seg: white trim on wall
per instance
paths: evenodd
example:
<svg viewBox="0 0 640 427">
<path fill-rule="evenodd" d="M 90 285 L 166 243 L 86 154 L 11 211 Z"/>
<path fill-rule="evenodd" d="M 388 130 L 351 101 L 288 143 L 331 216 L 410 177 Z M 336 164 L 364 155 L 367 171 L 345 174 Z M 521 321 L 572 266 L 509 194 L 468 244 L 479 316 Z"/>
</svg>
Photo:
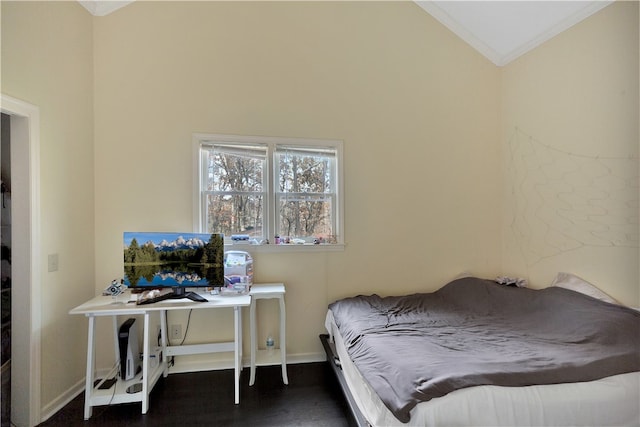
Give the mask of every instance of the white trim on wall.
<svg viewBox="0 0 640 427">
<path fill-rule="evenodd" d="M 477 2 L 472 6 L 450 8 L 451 3 L 444 1 L 430 1 L 413 0 L 417 5 L 496 65 L 502 67 L 604 8 L 614 1 L 604 0 L 575 1 L 567 12 L 562 4 L 559 10 L 557 2 L 540 2 L 530 1 L 514 6 L 518 2 Z M 499 36 L 500 43 L 497 44 L 496 35 L 506 34 L 509 39 Z M 537 13 L 537 18 L 531 18 L 532 11 Z M 505 40 L 509 40 L 506 45 L 502 45 Z M 474 12 L 483 12 L 475 16 Z M 469 25 L 472 19 L 474 25 Z"/>
<path fill-rule="evenodd" d="M 11 423 L 19 427 L 39 425 L 41 418 L 41 304 L 40 285 L 41 281 L 40 260 L 40 122 L 38 106 L 1 94 L 0 99 L 0 108 L 2 112 L 11 116 L 11 131 L 12 197 L 12 235 L 23 237 L 12 241 L 12 283 L 26 284 L 26 286 L 12 286 L 12 336 Z"/>
</svg>

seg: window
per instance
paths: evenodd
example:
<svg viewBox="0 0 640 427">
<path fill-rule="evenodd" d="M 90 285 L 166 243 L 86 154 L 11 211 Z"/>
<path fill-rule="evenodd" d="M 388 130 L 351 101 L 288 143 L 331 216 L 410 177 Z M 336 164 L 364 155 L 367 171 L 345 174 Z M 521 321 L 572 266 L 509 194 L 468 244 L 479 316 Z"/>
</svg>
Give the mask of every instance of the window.
<svg viewBox="0 0 640 427">
<path fill-rule="evenodd" d="M 195 221 L 197 231 L 211 233 L 224 233 L 226 244 L 248 244 L 311 245 L 334 245 L 343 243 L 342 216 L 342 141 L 198 134 L 194 136 L 197 186 L 196 192 Z"/>
</svg>

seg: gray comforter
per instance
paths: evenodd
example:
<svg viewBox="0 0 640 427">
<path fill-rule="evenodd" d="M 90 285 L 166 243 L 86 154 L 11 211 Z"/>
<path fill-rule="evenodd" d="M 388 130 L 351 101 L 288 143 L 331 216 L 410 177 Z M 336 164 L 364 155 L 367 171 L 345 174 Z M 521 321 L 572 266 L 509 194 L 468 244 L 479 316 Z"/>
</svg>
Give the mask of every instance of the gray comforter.
<svg viewBox="0 0 640 427">
<path fill-rule="evenodd" d="M 408 422 L 412 408 L 419 402 L 442 396 L 457 389 L 479 385 L 521 386 L 595 380 L 608 376 L 640 370 L 640 313 L 631 309 L 603 302 L 570 290 L 554 287 L 538 290 L 510 287 L 475 278 L 466 278 L 451 282 L 436 292 L 383 298 L 376 295 L 347 298 L 333 303 L 329 306 L 350 355 L 364 378 L 401 422 Z"/>
</svg>

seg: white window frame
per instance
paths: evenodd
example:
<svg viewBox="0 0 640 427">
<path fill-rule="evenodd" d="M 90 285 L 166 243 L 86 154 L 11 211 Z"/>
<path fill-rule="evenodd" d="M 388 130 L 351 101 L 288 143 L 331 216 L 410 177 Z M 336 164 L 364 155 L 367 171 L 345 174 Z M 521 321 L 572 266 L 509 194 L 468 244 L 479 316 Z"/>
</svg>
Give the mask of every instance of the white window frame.
<svg viewBox="0 0 640 427">
<path fill-rule="evenodd" d="M 204 232 L 204 227 L 206 216 L 202 189 L 207 179 L 203 174 L 206 167 L 202 154 L 203 147 L 219 144 L 230 143 L 267 145 L 267 150 L 265 174 L 265 190 L 263 218 L 263 229 L 270 244 L 258 244 L 234 243 L 225 237 L 225 245 L 230 245 L 237 249 L 251 250 L 284 251 L 327 250 L 342 250 L 344 246 L 344 180 L 343 157 L 343 142 L 339 140 L 300 138 L 274 137 L 195 133 L 193 137 L 193 226 L 194 232 Z M 282 146 L 322 148 L 333 148 L 336 152 L 335 170 L 333 174 L 335 189 L 335 200 L 332 200 L 332 213 L 334 220 L 334 233 L 336 237 L 335 243 L 313 244 L 300 244 L 276 245 L 274 241 L 277 218 L 277 199 L 276 192 L 278 181 L 278 172 L 276 146 Z"/>
</svg>

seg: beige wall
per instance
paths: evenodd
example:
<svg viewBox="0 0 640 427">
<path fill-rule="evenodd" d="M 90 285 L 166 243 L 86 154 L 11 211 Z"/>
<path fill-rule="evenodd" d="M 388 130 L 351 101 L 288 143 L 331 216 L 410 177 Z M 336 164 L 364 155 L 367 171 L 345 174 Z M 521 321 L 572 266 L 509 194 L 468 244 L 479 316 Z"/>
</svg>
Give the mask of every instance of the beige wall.
<svg viewBox="0 0 640 427">
<path fill-rule="evenodd" d="M 358 293 L 390 294 L 435 289 L 463 270 L 488 277 L 503 273 L 528 277 L 536 287 L 547 285 L 558 270 L 568 270 L 589 279 L 624 302 L 638 303 L 637 155 L 638 151 L 638 4 L 614 4 L 500 70 L 410 2 L 324 3 L 137 2 L 106 17 L 93 18 L 75 2 L 2 2 L 2 93 L 41 106 L 42 183 L 43 345 L 42 406 L 52 404 L 84 376 L 86 322 L 66 314 L 70 308 L 99 292 L 111 280 L 122 275 L 121 232 L 140 230 L 192 230 L 192 132 L 342 139 L 345 147 L 346 247 L 342 252 L 302 253 L 255 252 L 256 281 L 284 281 L 287 286 L 288 352 L 295 361 L 322 357 L 319 340 L 327 304 L 337 298 Z M 213 325 L 229 325 L 231 314 L 199 313 L 193 315 L 189 341 L 228 335 Z M 598 211 L 589 201 L 608 194 L 605 229 L 574 217 L 575 227 L 557 212 L 579 215 L 583 206 Z M 267 300 L 260 305 L 261 339 L 276 326 L 275 305 Z M 46 254 L 60 253 L 60 272 L 46 273 Z M 112 361 L 105 345 L 98 366 L 107 368 Z M 186 324 L 186 316 L 175 315 L 169 322 Z M 101 327 L 101 335 L 110 340 L 108 328 Z M 625 206 L 636 207 L 635 218 Z"/>
<path fill-rule="evenodd" d="M 68 310 L 94 295 L 94 198 L 93 175 L 93 64 L 92 17 L 76 2 L 2 2 L 2 65 L 1 88 L 2 93 L 38 106 L 40 110 L 40 180 L 41 232 L 40 265 L 42 281 L 33 292 L 39 292 L 42 303 L 41 347 L 42 355 L 41 401 L 45 410 L 85 375 L 86 321 L 82 318 L 68 316 Z M 59 271 L 47 272 L 47 254 L 59 253 Z M 24 284 L 14 283 L 14 287 Z"/>
<path fill-rule="evenodd" d="M 499 70 L 411 2 L 282 2 L 239 3 L 223 2 L 137 2 L 95 22 L 96 288 L 122 273 L 122 232 L 138 230 L 192 230 L 192 132 L 340 139 L 344 141 L 346 249 L 342 252 L 289 254 L 255 253 L 256 281 L 283 281 L 287 286 L 288 352 L 294 357 L 323 357 L 318 335 L 322 331 L 327 304 L 340 296 L 363 292 L 394 293 L 435 289 L 464 269 L 491 276 L 498 272 L 500 257 L 500 164 L 498 122 Z M 259 343 L 275 328 L 275 313 L 264 320 Z M 205 320 L 193 328 L 210 328 Z"/>
<path fill-rule="evenodd" d="M 639 77 L 639 25 L 638 2 L 616 2 L 502 69 L 502 133 L 505 162 L 505 212 L 503 266 L 513 274 L 525 274 L 536 288 L 547 286 L 559 271 L 571 272 L 595 284 L 626 304 L 640 306 L 640 284 L 638 266 L 638 225 Z"/>
</svg>

